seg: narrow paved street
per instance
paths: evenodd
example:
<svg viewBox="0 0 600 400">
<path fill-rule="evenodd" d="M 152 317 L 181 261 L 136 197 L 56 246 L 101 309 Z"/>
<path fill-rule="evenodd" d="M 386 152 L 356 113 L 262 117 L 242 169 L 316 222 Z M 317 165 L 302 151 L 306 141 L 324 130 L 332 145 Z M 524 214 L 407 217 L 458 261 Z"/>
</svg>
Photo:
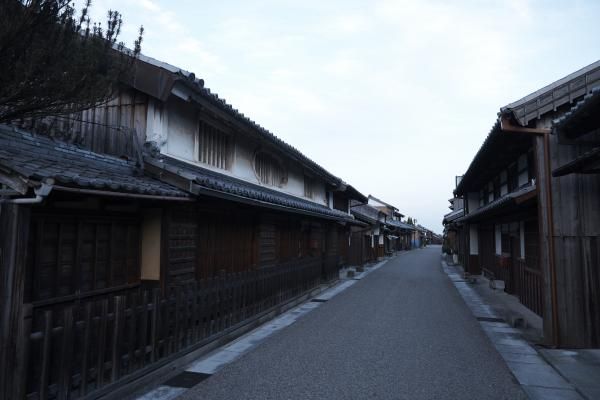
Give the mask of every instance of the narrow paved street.
<svg viewBox="0 0 600 400">
<path fill-rule="evenodd" d="M 181 399 L 429 399 L 526 399 L 519 386 L 440 267 L 440 246 L 402 253 L 379 269 L 268 340 L 184 394 Z"/>
</svg>

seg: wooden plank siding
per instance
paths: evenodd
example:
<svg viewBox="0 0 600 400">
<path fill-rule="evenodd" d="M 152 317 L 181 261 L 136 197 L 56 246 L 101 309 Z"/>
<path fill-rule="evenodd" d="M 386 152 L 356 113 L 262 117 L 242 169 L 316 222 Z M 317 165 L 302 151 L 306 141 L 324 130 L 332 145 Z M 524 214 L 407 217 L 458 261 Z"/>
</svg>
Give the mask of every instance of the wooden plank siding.
<svg viewBox="0 0 600 400">
<path fill-rule="evenodd" d="M 133 139 L 135 133 L 138 143 L 144 143 L 146 139 L 146 131 L 148 104 L 148 96 L 134 89 L 122 87 L 118 92 L 115 98 L 94 108 L 63 117 L 50 117 L 39 119 L 19 121 L 19 126 L 31 131 L 75 143 L 90 151 L 132 158 L 136 157 Z"/>
<path fill-rule="evenodd" d="M 545 206 L 540 216 L 540 242 L 541 250 L 539 263 L 542 267 L 542 275 L 549 274 L 547 254 L 549 232 L 552 227 L 551 237 L 554 242 L 554 255 L 556 274 L 558 329 L 558 344 L 562 347 L 584 348 L 588 347 L 600 347 L 600 267 L 598 263 L 600 255 L 598 243 L 600 239 L 600 209 L 597 202 L 600 197 L 600 179 L 598 175 L 572 174 L 551 179 L 551 184 L 553 224 L 550 228 L 546 222 Z M 550 149 L 550 162 L 552 171 L 584 153 L 589 147 L 570 144 L 561 144 L 556 135 L 549 135 Z M 551 311 L 552 293 L 549 279 L 544 279 L 545 304 L 544 313 L 545 336 L 552 338 L 552 326 Z M 542 147 L 542 137 L 537 141 L 538 167 L 543 160 Z M 540 175 L 540 193 L 544 193 L 546 189 L 545 183 Z M 543 206 L 544 197 L 540 196 L 540 206 Z"/>
</svg>

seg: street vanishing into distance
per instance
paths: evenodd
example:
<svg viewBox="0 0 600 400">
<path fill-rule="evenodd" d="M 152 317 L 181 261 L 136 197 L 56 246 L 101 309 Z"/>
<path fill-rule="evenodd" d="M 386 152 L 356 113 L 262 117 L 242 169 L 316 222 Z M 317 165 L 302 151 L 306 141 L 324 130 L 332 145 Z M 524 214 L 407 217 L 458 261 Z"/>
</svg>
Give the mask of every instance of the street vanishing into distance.
<svg viewBox="0 0 600 400">
<path fill-rule="evenodd" d="M 499 354 L 485 335 L 479 324 L 440 266 L 441 246 L 431 246 L 423 249 L 404 253 L 387 261 L 385 265 L 279 332 L 182 395 L 179 399 L 257 399 L 518 399 L 527 398 Z"/>
</svg>

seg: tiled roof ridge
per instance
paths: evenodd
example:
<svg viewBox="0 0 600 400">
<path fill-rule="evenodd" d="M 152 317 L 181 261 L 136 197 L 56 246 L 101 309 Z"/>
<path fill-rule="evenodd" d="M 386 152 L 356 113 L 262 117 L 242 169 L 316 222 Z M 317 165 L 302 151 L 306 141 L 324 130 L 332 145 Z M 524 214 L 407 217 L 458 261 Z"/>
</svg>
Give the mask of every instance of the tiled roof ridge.
<svg viewBox="0 0 600 400">
<path fill-rule="evenodd" d="M 501 111 L 503 111 L 518 107 L 534 99 L 542 96 L 548 92 L 579 77 L 600 67 L 600 60 L 596 61 L 549 84 L 525 96 L 518 100 L 501 107 Z"/>
<path fill-rule="evenodd" d="M 32 145 L 37 145 L 33 142 L 41 142 L 53 147 L 54 150 L 61 151 L 67 154 L 79 154 L 84 157 L 93 159 L 122 166 L 134 166 L 135 162 L 117 156 L 101 153 L 94 152 L 86 149 L 78 145 L 45 135 L 32 132 L 10 125 L 0 124 L 0 130 L 3 134 L 17 138 L 30 141 Z"/>
<path fill-rule="evenodd" d="M 553 120 L 553 128 L 559 128 L 563 125 L 574 115 L 591 100 L 599 96 L 600 96 L 600 86 L 595 87 L 588 93 L 579 101 L 568 111 L 560 117 Z"/>
</svg>

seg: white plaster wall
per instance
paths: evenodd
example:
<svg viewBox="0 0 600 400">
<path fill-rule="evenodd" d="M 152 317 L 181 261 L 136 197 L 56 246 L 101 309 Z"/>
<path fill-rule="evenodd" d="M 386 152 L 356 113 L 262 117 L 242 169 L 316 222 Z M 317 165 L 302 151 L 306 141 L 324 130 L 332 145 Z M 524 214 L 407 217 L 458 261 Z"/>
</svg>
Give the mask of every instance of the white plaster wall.
<svg viewBox="0 0 600 400">
<path fill-rule="evenodd" d="M 470 254 L 473 255 L 478 255 L 478 236 L 477 225 L 471 225 L 469 228 L 469 235 Z"/>
<path fill-rule="evenodd" d="M 161 150 L 166 144 L 168 133 L 168 112 L 164 111 L 163 103 L 152 98 L 148 98 L 148 104 L 145 141 L 151 141 L 156 142 Z"/>
<path fill-rule="evenodd" d="M 151 137 L 160 144 L 161 139 L 165 144 L 161 150 L 167 154 L 179 159 L 197 163 L 195 151 L 199 115 L 194 106 L 182 100 L 171 98 L 165 107 L 166 112 L 153 103 L 149 106 L 147 118 L 148 125 L 147 136 Z M 200 163 L 198 165 L 224 174 L 233 176 L 252 183 L 262 185 L 255 173 L 253 164 L 256 151 L 263 148 L 258 142 L 241 134 L 232 136 L 233 150 L 233 158 L 230 170 L 223 170 Z M 266 186 L 272 189 L 284 192 L 299 197 L 304 197 L 304 176 L 303 167 L 294 161 L 282 159 L 282 163 L 287 172 L 287 182 L 281 187 Z M 307 199 L 327 206 L 326 195 L 326 183 L 316 177 L 313 188 L 313 199 Z M 280 154 L 275 153 L 280 158 Z"/>
<path fill-rule="evenodd" d="M 304 196 L 304 175 L 302 171 L 297 169 L 293 167 L 288 166 L 288 182 L 284 187 L 287 192 L 294 195 L 299 196 Z"/>
<path fill-rule="evenodd" d="M 195 139 L 198 128 L 198 119 L 197 112 L 193 106 L 182 101 L 175 100 L 169 102 L 167 106 L 168 114 L 168 133 L 166 147 L 166 153 L 185 160 L 194 161 L 195 145 Z"/>
<path fill-rule="evenodd" d="M 471 192 L 467 194 L 467 199 L 468 203 L 469 213 L 474 211 L 478 209 L 479 207 L 479 194 L 476 192 Z"/>
<path fill-rule="evenodd" d="M 257 148 L 258 147 L 239 135 L 236 135 L 234 142 L 234 157 L 231 169 L 231 173 L 235 176 L 244 180 L 254 183 L 259 184 L 258 178 L 254 172 L 253 163 L 254 154 Z"/>
<path fill-rule="evenodd" d="M 464 200 L 461 198 L 455 198 L 454 201 L 453 206 L 454 204 L 454 210 L 459 210 L 463 208 L 464 208 Z"/>
<path fill-rule="evenodd" d="M 525 239 L 524 226 L 524 222 L 520 222 L 520 257 L 524 259 L 525 257 Z"/>
<path fill-rule="evenodd" d="M 368 198 L 368 202 L 367 204 L 372 206 L 379 207 L 385 207 L 387 206 L 378 201 L 372 198 Z"/>
<path fill-rule="evenodd" d="M 501 255 L 502 251 L 501 244 L 501 225 L 497 224 L 499 225 L 495 225 L 495 254 L 497 255 Z"/>
</svg>

